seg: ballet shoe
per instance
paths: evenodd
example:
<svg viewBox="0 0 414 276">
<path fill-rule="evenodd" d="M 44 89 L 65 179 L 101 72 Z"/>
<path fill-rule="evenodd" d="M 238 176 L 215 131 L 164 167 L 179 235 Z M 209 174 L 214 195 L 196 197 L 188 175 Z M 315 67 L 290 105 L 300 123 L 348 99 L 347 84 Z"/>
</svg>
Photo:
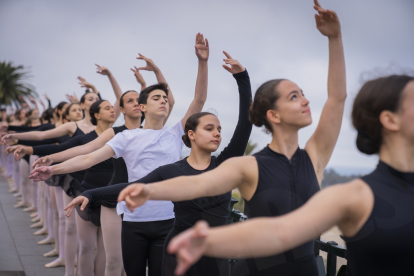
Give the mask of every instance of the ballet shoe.
<svg viewBox="0 0 414 276">
<path fill-rule="evenodd" d="M 35 223 L 36 222 L 40 221 L 40 217 L 36 217 L 32 219 L 31 218 L 31 222 Z"/>
<path fill-rule="evenodd" d="M 36 243 L 39 245 L 52 244 L 56 243 L 55 242 L 55 239 L 53 238 L 48 237 Z M 42 229 L 38 231 L 44 230 Z"/>
<path fill-rule="evenodd" d="M 28 204 L 22 201 L 21 201 L 15 205 L 14 204 L 14 208 L 27 208 L 28 206 Z"/>
<path fill-rule="evenodd" d="M 16 189 L 12 189 L 7 192 L 14 194 L 12 193 L 16 193 L 19 191 Z"/>
<path fill-rule="evenodd" d="M 56 267 L 65 266 L 65 261 L 62 259 L 59 258 L 45 265 L 46 268 L 52 268 Z"/>
<path fill-rule="evenodd" d="M 19 192 L 17 193 L 16 193 L 12 196 L 16 197 L 20 197 L 23 195 Z"/>
<path fill-rule="evenodd" d="M 30 207 L 23 209 L 24 212 L 37 212 L 37 208 L 35 207 L 30 206 Z"/>
<path fill-rule="evenodd" d="M 35 212 L 29 215 L 31 216 L 29 217 L 33 218 L 38 217 L 38 216 L 37 212 Z"/>
<path fill-rule="evenodd" d="M 35 223 L 30 226 L 30 228 L 42 228 L 43 226 L 43 221 L 38 221 L 40 222 Z"/>
<path fill-rule="evenodd" d="M 51 257 L 58 256 L 59 254 L 59 250 L 55 249 L 54 249 L 42 255 L 45 257 Z"/>
<path fill-rule="evenodd" d="M 41 228 L 41 229 L 33 233 L 33 235 L 37 236 L 40 235 L 47 235 L 48 233 L 48 229 L 46 228 Z"/>
</svg>

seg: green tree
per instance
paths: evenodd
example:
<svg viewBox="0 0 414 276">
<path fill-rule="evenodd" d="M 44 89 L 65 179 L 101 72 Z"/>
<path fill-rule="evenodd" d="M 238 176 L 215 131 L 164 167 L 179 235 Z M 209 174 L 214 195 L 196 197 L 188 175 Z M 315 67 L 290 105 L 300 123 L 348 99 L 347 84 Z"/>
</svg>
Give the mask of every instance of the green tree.
<svg viewBox="0 0 414 276">
<path fill-rule="evenodd" d="M 13 105 L 20 109 L 21 103 L 18 96 L 27 97 L 31 96 L 33 97 L 37 96 L 33 86 L 24 82 L 29 76 L 27 72 L 22 65 L 15 66 L 10 62 L 0 62 L 0 104 L 5 105 Z"/>
<path fill-rule="evenodd" d="M 250 155 L 254 150 L 257 146 L 257 144 L 256 143 L 252 144 L 253 143 L 249 140 L 245 150 L 245 155 Z"/>
</svg>

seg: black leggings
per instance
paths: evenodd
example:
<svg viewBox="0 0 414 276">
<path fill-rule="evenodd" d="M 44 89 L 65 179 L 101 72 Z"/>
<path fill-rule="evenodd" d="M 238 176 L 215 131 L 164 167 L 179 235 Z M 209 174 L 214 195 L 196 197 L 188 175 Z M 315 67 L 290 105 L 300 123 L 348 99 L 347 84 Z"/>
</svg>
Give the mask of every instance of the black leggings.
<svg viewBox="0 0 414 276">
<path fill-rule="evenodd" d="M 163 253 L 163 248 L 165 239 L 173 225 L 174 219 L 168 220 L 144 222 L 134 222 L 122 221 L 122 252 L 125 271 L 128 276 L 146 276 L 146 265 L 148 259 L 148 276 L 161 276 L 161 269 Z"/>
<path fill-rule="evenodd" d="M 229 259 L 223 259 L 207 257 L 203 256 L 199 261 L 189 268 L 189 269 L 185 274 L 185 276 L 229 276 Z M 167 254 L 166 250 L 171 239 L 183 231 L 185 229 L 181 229 L 176 226 L 172 228 L 165 241 L 164 248 L 164 252 L 162 266 L 162 276 L 175 276 L 174 272 L 177 265 L 177 263 L 175 255 Z"/>
</svg>

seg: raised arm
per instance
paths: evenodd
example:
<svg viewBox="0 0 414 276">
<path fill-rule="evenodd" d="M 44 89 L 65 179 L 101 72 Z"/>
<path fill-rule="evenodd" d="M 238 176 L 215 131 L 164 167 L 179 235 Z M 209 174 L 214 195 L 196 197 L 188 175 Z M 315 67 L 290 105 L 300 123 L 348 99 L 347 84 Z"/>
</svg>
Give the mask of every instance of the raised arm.
<svg viewBox="0 0 414 276">
<path fill-rule="evenodd" d="M 119 117 L 120 113 L 120 107 L 119 102 L 123 92 L 122 91 L 120 87 L 112 73 L 105 67 L 95 64 L 97 67 L 97 73 L 108 76 L 109 80 L 111 84 L 116 97 L 116 101 L 113 106 L 115 113 L 115 120 Z"/>
<path fill-rule="evenodd" d="M 136 184 L 130 185 L 122 191 L 119 195 L 118 201 L 126 201 L 127 206 L 131 211 L 135 208 L 140 206 L 145 203 L 148 199 L 155 200 L 165 200 L 178 201 L 191 200 L 196 198 L 214 196 L 223 194 L 237 188 L 240 190 L 242 196 L 249 200 L 253 194 L 258 179 L 257 164 L 254 157 L 237 157 L 228 160 L 214 170 L 195 176 L 184 176 L 150 184 Z"/>
<path fill-rule="evenodd" d="M 196 113 L 201 112 L 205 102 L 207 98 L 208 76 L 208 68 L 209 48 L 209 44 L 207 38 L 205 40 L 202 34 L 198 33 L 196 36 L 195 48 L 195 52 L 197 57 L 199 61 L 198 68 L 198 72 L 195 90 L 195 94 L 194 98 L 187 111 L 185 115 L 181 120 L 183 129 L 188 118 L 192 115 Z"/>
<path fill-rule="evenodd" d="M 321 8 L 317 0 L 314 0 L 315 4 L 314 8 L 319 12 L 315 17 L 317 28 L 323 35 L 328 37 L 329 43 L 329 60 L 328 83 L 328 98 L 323 108 L 317 128 L 312 136 L 307 143 L 305 148 L 311 159 L 320 184 L 323 177 L 323 172 L 329 161 L 338 138 L 341 126 L 343 115 L 345 100 L 347 96 L 346 87 L 346 80 L 345 63 L 340 23 L 339 19 L 335 12 Z"/>
<path fill-rule="evenodd" d="M 150 59 L 146 57 L 139 53 L 139 56 L 136 58 L 138 59 L 146 61 L 146 66 L 144 67 L 137 68 L 137 71 L 142 70 L 153 71 L 157 79 L 158 84 L 159 83 L 164 83 L 166 84 L 168 89 L 169 94 L 168 92 L 169 111 L 168 115 L 164 120 L 164 124 L 166 123 L 175 103 L 174 97 L 172 92 L 166 80 L 161 71 L 155 63 Z"/>
<path fill-rule="evenodd" d="M 344 234 L 351 237 L 361 228 L 370 215 L 373 205 L 373 195 L 371 190 L 367 185 L 358 180 L 350 184 L 338 185 L 324 189 L 309 200 L 304 206 L 286 215 L 274 218 L 255 218 L 244 222 L 233 224 L 229 226 L 216 227 L 209 229 L 206 222 L 198 222 L 195 227 L 191 228 L 177 236 L 171 241 L 168 247 L 169 252 L 177 255 L 178 263 L 176 274 L 181 275 L 203 255 L 222 258 L 241 258 L 264 257 L 281 253 L 298 246 L 319 236 L 336 224 Z M 344 198 L 344 194 L 349 195 Z"/>
<path fill-rule="evenodd" d="M 57 153 L 42 157 L 36 160 L 32 165 L 34 168 L 38 166 L 49 166 L 53 163 L 63 162 L 72 158 L 80 155 L 84 155 L 95 151 L 103 147 L 107 142 L 113 138 L 115 134 L 113 128 L 110 128 L 106 130 L 94 140 L 86 144 L 71 148 Z"/>
<path fill-rule="evenodd" d="M 131 68 L 131 71 L 134 72 L 134 75 L 137 81 L 141 86 L 141 90 L 140 91 L 144 90 L 146 88 L 146 84 L 145 80 L 139 71 L 139 70 L 135 65 L 134 68 Z"/>
<path fill-rule="evenodd" d="M 233 59 L 227 52 L 223 51 L 227 58 L 223 61 L 231 67 L 223 65 L 223 68 L 232 73 L 234 78 L 236 79 L 239 90 L 239 112 L 238 121 L 235 130 L 228 146 L 221 152 L 217 158 L 218 162 L 220 163 L 229 158 L 237 156 L 243 156 L 252 130 L 252 124 L 249 120 L 249 110 L 252 100 L 252 94 L 249 76 L 247 71 L 237 60 Z"/>
<path fill-rule="evenodd" d="M 40 111 L 37 103 L 34 97 L 29 97 L 30 102 L 34 105 L 34 110 L 38 110 L 39 114 L 40 112 Z"/>
<path fill-rule="evenodd" d="M 68 123 L 64 124 L 56 128 L 45 131 L 33 131 L 22 133 L 18 133 L 10 134 L 3 136 L 3 140 L 6 144 L 10 142 L 14 139 L 23 140 L 41 140 L 59 137 L 66 135 L 73 135 L 73 134 L 76 129 L 76 125 L 73 121 Z"/>
<path fill-rule="evenodd" d="M 70 173 L 87 169 L 94 165 L 95 165 L 110 158 L 115 154 L 111 147 L 107 145 L 93 152 L 86 155 L 81 155 L 74 158 L 68 160 L 62 163 L 52 166 L 44 167 L 42 166 L 35 169 L 31 172 L 30 179 L 34 179 L 34 181 L 43 181 L 49 178 L 53 175 Z"/>
<path fill-rule="evenodd" d="M 86 79 L 82 77 L 78 76 L 79 84 L 82 86 L 80 87 L 84 87 L 88 89 L 92 89 L 93 93 L 97 94 L 98 96 L 99 94 L 99 93 L 95 86 L 92 84 L 86 81 Z"/>
</svg>

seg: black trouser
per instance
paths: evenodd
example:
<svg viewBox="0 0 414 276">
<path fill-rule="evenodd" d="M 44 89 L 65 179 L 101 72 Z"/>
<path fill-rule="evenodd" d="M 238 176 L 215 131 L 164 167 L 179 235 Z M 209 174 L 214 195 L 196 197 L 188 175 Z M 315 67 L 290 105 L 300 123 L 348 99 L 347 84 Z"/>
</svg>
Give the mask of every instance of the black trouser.
<svg viewBox="0 0 414 276">
<path fill-rule="evenodd" d="M 148 259 L 148 276 L 161 276 L 161 269 L 164 243 L 165 239 L 173 225 L 174 219 L 168 220 L 144 222 L 134 222 L 122 221 L 122 250 L 124 267 L 127 276 L 146 276 L 146 264 Z"/>
<path fill-rule="evenodd" d="M 200 257 L 202 258 L 189 268 L 189 270 L 184 274 L 187 276 L 229 276 L 229 259 L 223 259 L 207 257 Z M 171 255 L 166 252 L 168 245 L 172 238 L 180 233 L 185 230 L 179 227 L 174 226 L 170 232 L 165 240 L 164 248 L 164 252 L 162 266 L 162 276 L 175 276 L 174 272 L 176 268 L 177 264 L 176 260 L 175 255 Z"/>
</svg>

